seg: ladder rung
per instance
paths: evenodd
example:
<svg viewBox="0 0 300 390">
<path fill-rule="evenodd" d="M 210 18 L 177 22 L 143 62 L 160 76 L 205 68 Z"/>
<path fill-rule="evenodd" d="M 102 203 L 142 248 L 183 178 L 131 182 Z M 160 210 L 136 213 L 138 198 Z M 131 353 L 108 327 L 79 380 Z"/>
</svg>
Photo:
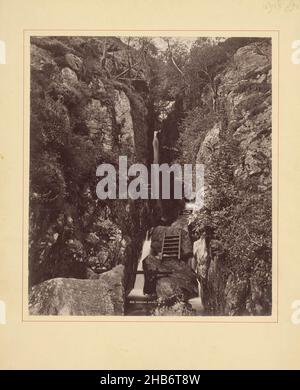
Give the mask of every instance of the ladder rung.
<svg viewBox="0 0 300 390">
<path fill-rule="evenodd" d="M 162 247 L 162 258 L 169 258 L 180 259 L 181 234 L 174 234 L 166 235 L 166 233 L 164 233 L 164 235 Z"/>
<path fill-rule="evenodd" d="M 168 258 L 172 257 L 177 258 L 178 256 L 177 252 L 176 254 L 163 254 L 162 258 L 163 257 L 170 257 Z"/>
</svg>

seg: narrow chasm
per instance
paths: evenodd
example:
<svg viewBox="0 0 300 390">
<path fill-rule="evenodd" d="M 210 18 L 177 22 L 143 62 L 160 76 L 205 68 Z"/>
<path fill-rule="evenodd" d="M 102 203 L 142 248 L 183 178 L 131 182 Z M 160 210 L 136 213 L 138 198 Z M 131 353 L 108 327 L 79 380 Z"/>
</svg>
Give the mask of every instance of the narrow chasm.
<svg viewBox="0 0 300 390">
<path fill-rule="evenodd" d="M 98 37 L 71 36 L 47 37 L 31 37 L 29 232 L 29 311 L 30 315 L 131 316 L 230 316 L 271 315 L 272 309 L 272 217 L 271 133 L 272 87 L 271 40 L 267 38 L 234 38 Z M 200 163 L 204 170 L 204 200 L 200 208 L 196 196 L 186 195 L 183 175 L 185 163 L 193 167 L 193 186 L 197 180 L 196 165 Z M 147 174 L 147 180 L 135 188 L 148 197 L 131 197 L 129 188 L 137 179 L 127 172 L 125 180 L 120 168 L 121 158 L 126 157 L 128 169 L 135 164 L 142 164 Z M 169 197 L 161 194 L 167 178 L 160 173 L 156 185 L 151 173 L 154 165 L 180 166 L 181 177 L 171 172 Z M 109 183 L 101 189 L 116 196 L 99 196 L 97 190 L 103 175 L 97 176 L 97 167 L 108 164 L 116 171 L 114 184 Z M 126 196 L 120 197 L 122 186 L 126 187 Z M 158 196 L 153 196 L 157 184 L 160 188 Z"/>
</svg>

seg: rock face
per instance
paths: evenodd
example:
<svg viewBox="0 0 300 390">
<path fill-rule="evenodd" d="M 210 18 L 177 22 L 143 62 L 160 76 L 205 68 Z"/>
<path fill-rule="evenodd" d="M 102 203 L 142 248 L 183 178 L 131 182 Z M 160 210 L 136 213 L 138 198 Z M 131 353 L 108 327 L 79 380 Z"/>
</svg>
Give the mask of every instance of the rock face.
<svg viewBox="0 0 300 390">
<path fill-rule="evenodd" d="M 207 313 L 215 315 L 267 315 L 271 313 L 271 254 L 267 246 L 271 246 L 271 223 L 268 209 L 271 197 L 271 46 L 270 41 L 265 40 L 248 44 L 239 48 L 219 75 L 217 111 L 219 115 L 215 117 L 215 123 L 204 135 L 199 147 L 196 162 L 205 164 L 205 208 L 196 222 L 198 227 L 197 239 L 194 245 L 195 260 L 193 267 L 201 279 L 203 290 L 203 301 Z M 226 172 L 218 163 L 228 155 L 233 156 L 230 161 L 232 187 L 222 188 Z M 235 214 L 227 228 L 220 232 L 219 223 L 223 216 L 231 217 Z M 214 233 L 207 236 L 202 232 L 208 221 Z M 252 239 L 256 231 L 266 235 L 264 240 Z M 240 205 L 227 198 L 231 190 L 235 198 L 239 199 Z M 245 251 L 238 251 L 239 240 L 245 242 Z M 223 177 L 215 175 L 216 168 L 225 173 Z M 220 116 L 226 117 L 226 121 L 220 122 Z M 231 141 L 223 148 L 227 139 Z M 248 232 L 252 229 L 253 233 Z"/>
<path fill-rule="evenodd" d="M 93 139 L 98 138 L 102 143 L 102 147 L 105 152 L 112 152 L 114 147 L 113 136 L 113 131 L 112 118 L 107 106 L 103 105 L 98 99 L 92 99 L 86 106 L 84 110 L 85 124 L 89 132 L 89 136 Z"/>
<path fill-rule="evenodd" d="M 100 201 L 96 195 L 96 168 L 101 163 L 110 163 L 117 167 L 119 155 L 127 155 L 128 161 L 147 162 L 152 149 L 148 146 L 147 97 L 136 90 L 133 84 L 118 82 L 109 77 L 107 72 L 121 73 L 127 68 L 126 47 L 118 38 L 70 37 L 31 37 L 31 119 L 30 214 L 30 287 L 49 279 L 60 278 L 85 278 L 104 269 L 108 270 L 119 264 L 125 265 L 125 278 L 128 278 L 135 268 L 143 237 L 148 227 L 150 211 L 147 201 L 116 200 Z M 101 63 L 104 45 L 114 56 L 107 54 L 106 64 Z"/>
<path fill-rule="evenodd" d="M 207 276 L 209 264 L 209 258 L 206 241 L 205 235 L 202 235 L 199 239 L 194 242 L 193 247 L 193 259 L 194 259 L 192 268 L 193 268 L 196 273 L 204 280 Z"/>
<path fill-rule="evenodd" d="M 68 278 L 57 278 L 48 280 L 32 287 L 29 298 L 29 311 L 31 315 L 74 315 L 78 316 L 107 315 L 124 315 L 124 267 L 120 265 L 114 268 L 110 271 L 102 274 L 95 280 L 87 280 Z"/>
<path fill-rule="evenodd" d="M 204 161 L 206 166 L 209 167 L 213 154 L 215 157 L 218 153 L 219 144 L 220 140 L 219 138 L 220 132 L 220 126 L 218 123 L 210 130 L 209 130 L 204 139 L 199 149 L 196 160 L 198 164 Z"/>
<path fill-rule="evenodd" d="M 234 137 L 239 144 L 243 152 L 243 159 L 239 167 L 236 169 L 235 174 L 238 178 L 245 179 L 254 175 L 258 175 L 261 185 L 267 189 L 271 184 L 271 169 L 270 165 L 271 157 L 271 103 L 272 99 L 271 90 L 271 79 L 272 75 L 271 66 L 271 44 L 264 42 L 260 43 L 255 43 L 239 48 L 234 56 L 234 65 L 238 70 L 238 72 L 231 69 L 224 73 L 224 80 L 220 89 L 220 93 L 226 95 L 227 105 L 230 109 L 230 121 L 228 125 L 233 132 Z"/>
<path fill-rule="evenodd" d="M 134 149 L 135 145 L 134 140 L 133 123 L 131 113 L 131 109 L 130 102 L 124 91 L 116 91 L 115 96 L 115 105 L 116 121 L 120 128 L 119 140 L 121 147 L 121 154 L 128 156 L 133 156 Z"/>
</svg>

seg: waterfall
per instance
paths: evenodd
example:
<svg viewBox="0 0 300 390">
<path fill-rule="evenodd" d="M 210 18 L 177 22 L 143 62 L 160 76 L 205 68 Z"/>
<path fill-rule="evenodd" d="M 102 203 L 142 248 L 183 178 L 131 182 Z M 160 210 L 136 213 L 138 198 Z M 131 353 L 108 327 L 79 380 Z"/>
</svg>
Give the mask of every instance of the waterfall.
<svg viewBox="0 0 300 390">
<path fill-rule="evenodd" d="M 204 306 L 203 306 L 201 288 L 201 283 L 199 279 L 200 278 L 197 278 L 198 286 L 198 296 L 194 298 L 189 299 L 189 302 L 194 310 L 196 311 L 196 314 L 202 314 L 204 310 Z"/>
<path fill-rule="evenodd" d="M 143 271 L 143 260 L 150 254 L 151 250 L 151 239 L 150 232 L 148 229 L 146 236 L 145 240 L 144 240 L 140 257 L 138 261 L 138 264 L 137 271 Z M 141 290 L 141 294 L 143 294 L 144 280 L 144 275 L 142 274 L 137 274 L 136 277 L 134 286 L 134 290 Z"/>
<path fill-rule="evenodd" d="M 153 144 L 152 142 L 153 148 L 153 163 L 155 164 L 159 164 L 159 140 L 157 135 L 158 133 L 158 131 L 154 131 Z"/>
<path fill-rule="evenodd" d="M 198 285 L 198 296 L 201 300 L 201 304 L 202 303 L 201 290 L 201 284 L 199 279 L 197 279 Z"/>
<path fill-rule="evenodd" d="M 143 290 L 145 281 L 144 274 L 136 274 L 136 277 L 134 287 L 130 292 L 128 296 L 129 300 L 135 302 L 148 300 L 147 299 L 148 296 L 144 294 Z M 141 254 L 138 261 L 137 271 L 143 271 L 143 260 L 150 254 L 151 250 L 151 233 L 150 235 L 151 230 L 148 230 L 146 236 L 146 237 L 143 243 Z"/>
<path fill-rule="evenodd" d="M 148 296 L 144 294 L 143 290 L 144 286 L 145 279 L 144 274 L 136 273 L 135 283 L 133 288 L 128 295 L 128 299 L 134 301 L 141 301 L 146 300 Z M 150 254 L 151 250 L 151 229 L 147 231 L 146 237 L 143 243 L 140 257 L 138 261 L 137 271 L 143 271 L 143 260 Z M 152 141 L 153 149 L 153 164 L 159 164 L 159 140 L 157 135 L 159 131 L 154 131 L 153 142 Z"/>
</svg>

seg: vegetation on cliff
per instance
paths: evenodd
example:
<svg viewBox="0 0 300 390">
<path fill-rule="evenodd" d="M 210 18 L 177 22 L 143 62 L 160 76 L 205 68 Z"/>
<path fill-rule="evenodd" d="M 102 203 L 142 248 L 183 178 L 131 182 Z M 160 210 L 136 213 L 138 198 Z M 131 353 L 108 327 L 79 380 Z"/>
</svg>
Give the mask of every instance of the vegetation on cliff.
<svg viewBox="0 0 300 390">
<path fill-rule="evenodd" d="M 32 37 L 31 42 L 31 77 L 30 168 L 30 227 L 29 250 L 30 286 L 55 277 L 67 277 L 86 278 L 93 272 L 99 273 L 110 269 L 118 264 L 126 264 L 126 274 L 132 276 L 142 240 L 150 220 L 148 205 L 142 201 L 100 201 L 96 196 L 96 167 L 103 162 L 116 165 L 120 154 L 126 155 L 129 160 L 146 163 L 149 159 L 148 139 L 150 102 L 146 93 L 148 83 L 133 69 L 128 70 L 128 46 L 117 38 L 71 37 Z M 140 85 L 129 84 L 125 78 L 127 71 L 130 77 L 140 78 Z"/>
<path fill-rule="evenodd" d="M 190 52 L 190 56 L 186 66 L 186 78 L 193 80 L 190 89 L 194 90 L 186 99 L 186 113 L 179 130 L 179 161 L 184 162 L 197 162 L 205 165 L 205 207 L 195 215 L 192 225 L 192 230 L 195 238 L 205 235 L 209 251 L 207 269 L 202 281 L 203 287 L 203 296 L 208 314 L 220 314 L 241 315 L 245 314 L 264 315 L 271 313 L 272 301 L 272 199 L 271 172 L 271 43 L 269 39 L 250 39 L 232 38 L 218 42 L 196 42 Z"/>
</svg>

